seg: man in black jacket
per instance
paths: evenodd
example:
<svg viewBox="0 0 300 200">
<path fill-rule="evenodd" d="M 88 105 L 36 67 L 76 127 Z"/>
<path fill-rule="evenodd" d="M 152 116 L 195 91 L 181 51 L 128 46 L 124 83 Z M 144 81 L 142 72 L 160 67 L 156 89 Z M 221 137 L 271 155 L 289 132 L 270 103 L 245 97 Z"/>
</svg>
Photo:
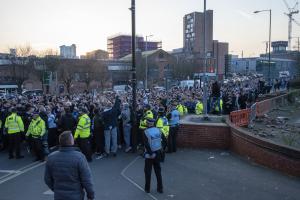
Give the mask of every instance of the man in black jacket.
<svg viewBox="0 0 300 200">
<path fill-rule="evenodd" d="M 54 200 L 84 200 L 86 191 L 88 200 L 93 200 L 95 196 L 93 185 L 91 172 L 89 166 L 85 157 L 78 149 L 74 147 L 74 139 L 70 131 L 66 131 L 60 135 L 59 139 L 60 147 L 59 151 L 55 151 L 49 155 L 45 170 L 44 179 L 45 182 L 48 186 L 54 193 Z"/>
<path fill-rule="evenodd" d="M 59 128 L 61 132 L 67 131 L 71 131 L 74 134 L 75 129 L 77 124 L 76 120 L 73 116 L 71 112 L 71 111 L 70 107 L 66 107 L 65 109 L 65 113 L 61 118 L 59 122 Z"/>
<path fill-rule="evenodd" d="M 104 155 L 104 124 L 103 120 L 102 113 L 101 109 L 98 108 L 94 110 L 95 114 L 95 115 L 93 119 L 93 136 L 95 148 L 95 151 L 97 155 L 97 158 L 95 159 L 101 159 Z"/>
<path fill-rule="evenodd" d="M 105 145 L 105 150 L 107 157 L 110 153 L 110 150 L 115 158 L 117 150 L 118 147 L 117 144 L 117 124 L 118 117 L 120 114 L 120 101 L 117 97 L 113 106 L 111 102 L 107 102 L 105 106 L 106 108 L 104 109 L 103 116 L 104 127 Z"/>
</svg>

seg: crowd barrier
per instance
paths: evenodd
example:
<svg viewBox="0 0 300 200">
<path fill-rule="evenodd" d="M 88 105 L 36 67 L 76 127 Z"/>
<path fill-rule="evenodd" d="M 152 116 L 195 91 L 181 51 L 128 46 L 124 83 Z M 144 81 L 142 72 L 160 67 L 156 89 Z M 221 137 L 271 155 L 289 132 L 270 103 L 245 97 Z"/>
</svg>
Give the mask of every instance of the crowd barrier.
<svg viewBox="0 0 300 200">
<path fill-rule="evenodd" d="M 251 108 L 242 110 L 236 111 L 231 112 L 230 115 L 231 122 L 237 126 L 247 126 L 252 123 L 253 120 L 257 117 L 262 117 L 273 109 L 280 107 L 278 106 L 283 106 L 287 104 L 290 95 L 291 96 L 300 96 L 300 90 L 297 90 L 292 92 L 285 94 L 269 99 L 259 102 L 256 103 L 251 106 Z"/>
<path fill-rule="evenodd" d="M 249 116 L 250 118 L 251 109 L 243 109 L 245 110 L 234 111 L 230 113 L 230 119 L 232 123 L 236 126 L 248 126 L 250 121 L 250 120 Z"/>
</svg>

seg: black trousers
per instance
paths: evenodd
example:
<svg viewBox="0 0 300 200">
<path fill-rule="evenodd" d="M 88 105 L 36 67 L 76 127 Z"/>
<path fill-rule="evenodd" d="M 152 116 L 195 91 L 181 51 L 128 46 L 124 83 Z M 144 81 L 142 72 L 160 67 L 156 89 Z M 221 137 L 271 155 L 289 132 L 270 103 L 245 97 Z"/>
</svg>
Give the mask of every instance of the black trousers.
<svg viewBox="0 0 300 200">
<path fill-rule="evenodd" d="M 91 151 L 90 138 L 78 138 L 77 141 L 78 139 L 77 143 L 78 141 L 78 145 L 81 151 L 85 156 L 88 162 L 91 162 L 92 160 Z"/>
<path fill-rule="evenodd" d="M 44 155 L 42 141 L 40 138 L 31 138 L 31 141 L 32 149 L 35 154 L 37 160 L 44 160 Z"/>
<path fill-rule="evenodd" d="M 94 140 L 95 150 L 94 148 L 95 152 L 100 153 L 104 153 L 104 130 L 102 129 L 98 129 L 94 131 L 94 138 L 93 142 Z"/>
<path fill-rule="evenodd" d="M 165 155 L 166 149 L 168 145 L 168 139 L 162 134 L 161 138 L 162 136 L 162 147 L 161 156 L 161 160 L 163 163 L 165 159 Z"/>
<path fill-rule="evenodd" d="M 144 138 L 143 137 L 145 129 L 140 129 L 139 127 L 138 131 L 137 140 L 137 144 L 140 145 L 144 146 Z"/>
<path fill-rule="evenodd" d="M 13 157 L 15 152 L 16 157 L 20 157 L 21 156 L 21 152 L 20 148 L 21 144 L 21 133 L 13 133 L 15 134 L 10 134 L 6 135 L 8 136 L 8 145 L 9 153 L 9 157 Z"/>
<path fill-rule="evenodd" d="M 58 145 L 58 133 L 57 128 L 49 128 L 48 131 L 48 144 L 49 148 L 53 147 L 57 145 Z"/>
<path fill-rule="evenodd" d="M 157 190 L 163 190 L 162 178 L 161 171 L 160 160 L 160 156 L 157 156 L 153 159 L 147 159 L 146 157 L 145 162 L 144 170 L 145 176 L 145 189 L 146 191 L 150 191 L 151 180 L 151 176 L 152 168 L 153 166 L 154 170 L 157 180 Z"/>
<path fill-rule="evenodd" d="M 170 131 L 168 139 L 168 151 L 169 153 L 176 152 L 177 150 L 177 145 L 176 141 L 177 137 L 177 134 L 179 127 L 177 126 L 173 127 L 170 127 Z"/>
</svg>

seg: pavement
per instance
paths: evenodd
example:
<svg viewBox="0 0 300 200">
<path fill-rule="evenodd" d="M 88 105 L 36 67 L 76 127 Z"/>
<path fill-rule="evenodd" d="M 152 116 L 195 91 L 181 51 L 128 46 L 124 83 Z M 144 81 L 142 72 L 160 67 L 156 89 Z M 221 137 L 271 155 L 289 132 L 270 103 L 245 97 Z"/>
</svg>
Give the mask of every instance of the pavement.
<svg viewBox="0 0 300 200">
<path fill-rule="evenodd" d="M 165 163 L 162 163 L 162 170 L 164 186 L 164 194 L 158 194 L 156 191 L 156 181 L 153 171 L 151 193 L 147 194 L 143 192 L 144 180 L 144 160 L 136 154 L 126 153 L 120 152 L 116 158 L 111 157 L 99 160 L 94 159 L 90 165 L 93 175 L 95 186 L 97 200 L 188 200 L 233 200 L 237 199 L 254 200 L 260 199 L 265 200 L 298 200 L 300 195 L 300 178 L 288 176 L 279 172 L 257 165 L 245 159 L 226 151 L 212 150 L 191 150 L 181 149 L 176 153 L 167 155 Z M 21 200 L 25 199 L 36 200 L 48 200 L 53 199 L 53 194 L 43 182 L 43 176 L 45 163 L 32 162 L 33 158 L 27 153 L 25 159 L 19 160 L 8 160 L 6 153 L 0 152 L 0 200 Z"/>
</svg>

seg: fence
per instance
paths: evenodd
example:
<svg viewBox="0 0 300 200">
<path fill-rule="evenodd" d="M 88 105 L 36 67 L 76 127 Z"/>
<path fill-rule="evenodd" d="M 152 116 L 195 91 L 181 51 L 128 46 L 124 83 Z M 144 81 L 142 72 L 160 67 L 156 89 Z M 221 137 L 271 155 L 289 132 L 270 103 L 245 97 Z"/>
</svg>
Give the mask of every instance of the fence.
<svg viewBox="0 0 300 200">
<path fill-rule="evenodd" d="M 231 122 L 237 126 L 248 126 L 250 120 L 249 119 L 251 111 L 250 109 L 243 109 L 245 110 L 234 111 L 230 113 L 230 118 Z"/>
<path fill-rule="evenodd" d="M 300 94 L 300 90 L 296 90 L 287 94 L 282 95 L 269 99 L 259 102 L 258 102 L 251 106 L 251 108 L 237 111 L 234 111 L 230 113 L 230 118 L 231 122 L 237 126 L 247 126 L 257 117 L 262 117 L 273 109 L 274 109 L 280 106 L 286 105 L 289 98 L 289 96 L 299 96 Z"/>
</svg>

